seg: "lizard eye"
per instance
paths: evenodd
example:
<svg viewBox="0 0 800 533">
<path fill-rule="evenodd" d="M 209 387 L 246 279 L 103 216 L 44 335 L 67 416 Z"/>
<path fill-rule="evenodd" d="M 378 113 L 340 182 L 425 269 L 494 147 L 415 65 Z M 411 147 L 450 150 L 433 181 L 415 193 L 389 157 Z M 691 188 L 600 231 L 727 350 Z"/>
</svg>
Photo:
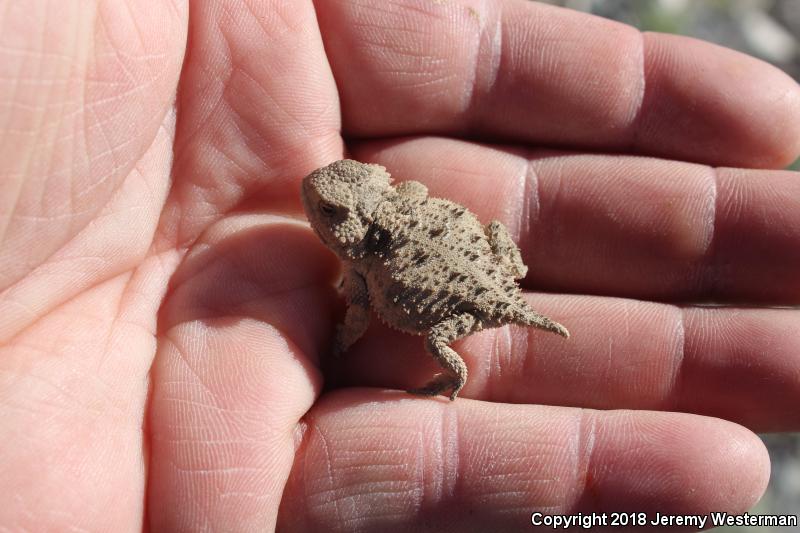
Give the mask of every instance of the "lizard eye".
<svg viewBox="0 0 800 533">
<path fill-rule="evenodd" d="M 322 214 L 326 216 L 330 217 L 336 214 L 336 207 L 331 204 L 322 200 L 319 204 L 319 208 Z"/>
</svg>

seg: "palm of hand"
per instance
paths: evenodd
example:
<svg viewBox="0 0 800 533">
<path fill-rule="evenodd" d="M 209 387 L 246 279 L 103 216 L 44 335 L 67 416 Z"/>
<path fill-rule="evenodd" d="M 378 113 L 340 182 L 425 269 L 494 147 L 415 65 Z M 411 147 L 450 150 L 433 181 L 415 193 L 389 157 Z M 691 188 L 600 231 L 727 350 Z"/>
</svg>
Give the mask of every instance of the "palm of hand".
<svg viewBox="0 0 800 533">
<path fill-rule="evenodd" d="M 720 416 L 758 430 L 797 430 L 800 390 L 796 309 L 680 307 L 654 301 L 726 300 L 786 304 L 800 301 L 800 208 L 797 176 L 776 171 L 718 169 L 670 160 L 692 160 L 717 165 L 775 168 L 798 151 L 800 92 L 784 75 L 748 58 L 695 42 L 638 33 L 614 24 L 527 3 L 484 4 L 481 9 L 408 0 L 396 5 L 318 2 L 318 22 L 310 3 L 193 4 L 186 46 L 187 7 L 149 2 L 102 5 L 93 13 L 67 6 L 9 7 L 2 59 L 14 76 L 3 77 L 2 290 L 0 305 L 3 484 L 14 503 L 0 509 L 0 522 L 12 529 L 170 530 L 294 528 L 401 528 L 417 522 L 431 527 L 521 526 L 531 510 L 629 509 L 672 511 L 745 510 L 766 483 L 768 460 L 756 436 L 737 424 L 671 410 Z M 403 388 L 423 381 L 434 369 L 417 340 L 375 327 L 344 359 L 337 392 L 321 394 L 319 359 L 333 330 L 335 262 L 301 221 L 297 193 L 299 179 L 311 169 L 344 156 L 340 115 L 353 157 L 385 164 L 398 179 L 423 179 L 433 193 L 469 206 L 484 220 L 499 218 L 515 230 L 530 270 L 527 285 L 558 292 L 635 298 L 530 294 L 537 307 L 568 325 L 574 337 L 568 344 L 539 332 L 505 328 L 476 335 L 459 344 L 472 375 L 457 403 L 427 400 L 351 384 Z M 531 146 L 558 145 L 657 155 L 667 159 L 556 153 L 454 140 L 467 136 Z M 45 40 L 24 32 L 43 23 Z M 596 413 L 576 408 L 632 409 Z"/>
</svg>

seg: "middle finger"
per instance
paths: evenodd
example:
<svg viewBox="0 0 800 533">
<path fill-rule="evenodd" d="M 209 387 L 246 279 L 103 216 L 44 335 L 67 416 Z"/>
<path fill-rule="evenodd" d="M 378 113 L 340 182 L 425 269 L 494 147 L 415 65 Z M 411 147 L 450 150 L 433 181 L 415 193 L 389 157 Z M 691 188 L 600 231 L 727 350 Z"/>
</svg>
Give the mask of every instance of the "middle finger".
<svg viewBox="0 0 800 533">
<path fill-rule="evenodd" d="M 531 153 L 447 139 L 427 137 L 355 146 L 355 157 L 384 164 L 397 180 L 423 180 L 432 195 L 450 199 L 469 207 L 485 224 L 495 217 L 505 223 L 516 236 L 529 271 L 523 286 L 552 291 L 598 294 L 678 301 L 755 301 L 789 305 L 800 303 L 800 177 L 795 172 L 730 169 L 642 157 L 582 154 Z"/>
</svg>

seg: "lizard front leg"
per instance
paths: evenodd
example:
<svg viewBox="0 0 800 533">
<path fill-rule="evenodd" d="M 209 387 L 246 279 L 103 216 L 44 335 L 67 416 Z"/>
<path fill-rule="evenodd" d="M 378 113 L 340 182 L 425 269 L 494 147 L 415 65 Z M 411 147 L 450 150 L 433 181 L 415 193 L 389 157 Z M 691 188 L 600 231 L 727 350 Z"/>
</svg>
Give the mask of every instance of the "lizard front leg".
<svg viewBox="0 0 800 533">
<path fill-rule="evenodd" d="M 366 282 L 362 276 L 352 268 L 347 268 L 344 274 L 343 288 L 347 304 L 347 308 L 343 322 L 337 326 L 333 350 L 335 357 L 344 352 L 362 336 L 368 327 L 370 320 L 369 298 Z"/>
</svg>

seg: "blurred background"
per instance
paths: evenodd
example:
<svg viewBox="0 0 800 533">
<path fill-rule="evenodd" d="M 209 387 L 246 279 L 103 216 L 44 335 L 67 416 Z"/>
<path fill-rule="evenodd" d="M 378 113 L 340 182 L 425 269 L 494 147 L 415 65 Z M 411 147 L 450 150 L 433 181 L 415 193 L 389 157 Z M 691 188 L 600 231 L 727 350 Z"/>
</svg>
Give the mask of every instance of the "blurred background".
<svg viewBox="0 0 800 533">
<path fill-rule="evenodd" d="M 709 41 L 750 54 L 773 64 L 800 82 L 800 0 L 544 0 L 548 3 L 591 13 L 630 24 L 642 30 L 681 34 Z M 772 474 L 768 490 L 761 502 L 751 512 L 757 514 L 792 514 L 800 517 L 800 433 L 761 435 L 770 452 L 772 463 Z M 738 527 L 715 528 L 715 533 L 799 533 L 800 528 Z M 800 171 L 800 158 L 790 168 Z"/>
</svg>

